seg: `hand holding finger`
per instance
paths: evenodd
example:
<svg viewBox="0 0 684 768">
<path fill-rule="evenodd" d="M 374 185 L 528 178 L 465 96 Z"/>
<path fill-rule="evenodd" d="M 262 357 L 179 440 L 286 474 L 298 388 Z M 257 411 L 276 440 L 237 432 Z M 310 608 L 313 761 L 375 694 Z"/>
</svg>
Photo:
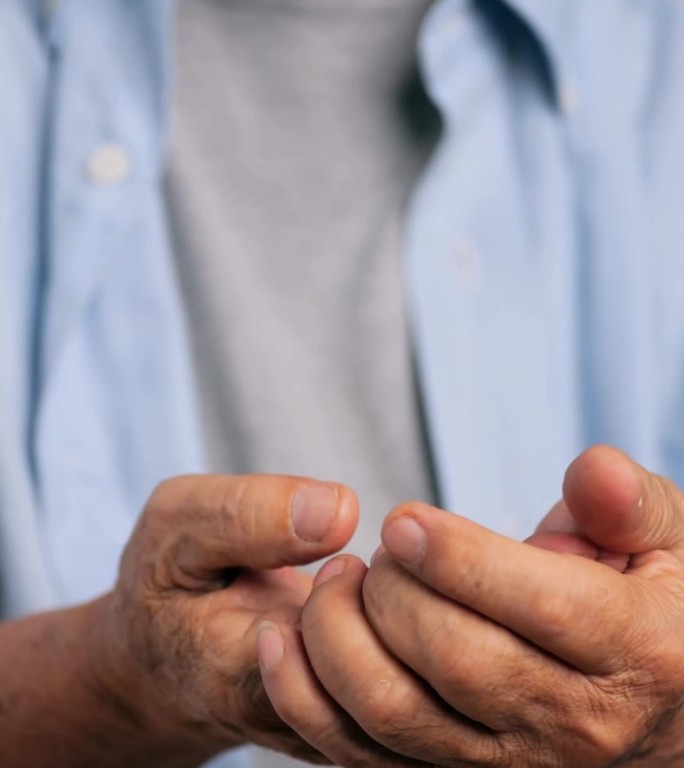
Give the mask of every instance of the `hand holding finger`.
<svg viewBox="0 0 684 768">
<path fill-rule="evenodd" d="M 277 716 L 263 688 L 257 662 L 257 628 L 267 615 L 283 626 L 297 626 L 310 583 L 288 566 L 310 562 L 335 551 L 351 537 L 359 513 L 353 493 L 343 486 L 299 478 L 268 476 L 231 477 L 199 476 L 173 479 L 162 484 L 151 497 L 123 557 L 119 579 L 109 605 L 106 654 L 117 679 L 117 695 L 129 702 L 148 730 L 164 740 L 198 742 L 199 754 L 206 758 L 208 749 L 226 749 L 249 741 L 318 762 L 324 758 Z"/>
<path fill-rule="evenodd" d="M 682 495 L 672 484 L 643 470 L 622 454 L 606 449 L 593 449 L 570 466 L 565 485 L 565 503 L 555 509 L 560 531 L 551 526 L 536 533 L 527 544 L 511 541 L 458 516 L 419 504 L 402 505 L 386 519 L 382 539 L 387 552 L 375 561 L 366 580 L 367 614 L 386 647 L 422 676 L 455 707 L 498 730 L 512 728 L 526 748 L 524 759 L 513 745 L 501 765 L 605 766 L 615 764 L 641 766 L 679 765 L 684 755 L 681 733 L 684 721 L 681 636 L 684 631 L 684 568 L 682 552 Z M 530 644 L 513 666 L 520 672 L 520 686 L 505 682 L 512 651 L 506 652 L 504 629 Z M 492 684 L 483 695 L 471 677 L 483 656 L 493 680 L 504 680 L 502 691 Z M 629 562 L 623 574 L 604 566 L 601 555 L 610 546 Z M 379 577 L 386 556 L 394 559 L 392 579 Z M 460 627 L 472 624 L 466 635 L 477 651 L 458 641 Z M 546 737 L 538 726 L 544 717 L 554 725 Z M 484 748 L 480 765 L 496 764 Z M 514 703 L 501 694 L 513 690 Z M 413 594 L 416 582 L 426 592 Z M 479 618 L 474 624 L 468 617 L 469 611 Z M 541 702 L 544 714 L 534 711 Z"/>
</svg>

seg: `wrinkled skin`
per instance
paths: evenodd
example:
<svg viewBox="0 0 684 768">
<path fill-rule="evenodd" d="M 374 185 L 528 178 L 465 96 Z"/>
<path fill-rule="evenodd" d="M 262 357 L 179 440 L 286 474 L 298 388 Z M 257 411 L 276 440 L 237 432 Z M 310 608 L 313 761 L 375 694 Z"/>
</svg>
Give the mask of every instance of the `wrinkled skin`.
<svg viewBox="0 0 684 768">
<path fill-rule="evenodd" d="M 564 486 L 564 501 L 553 510 L 530 541 L 519 544 L 458 516 L 414 502 L 392 511 L 383 528 L 384 547 L 369 569 L 349 555 L 335 559 L 320 571 L 302 615 L 304 654 L 289 630 L 281 631 L 283 660 L 261 665 L 264 684 L 277 713 L 308 742 L 320 748 L 327 734 L 310 727 L 312 712 L 339 705 L 377 742 L 401 754 L 438 766 L 496 766 L 516 768 L 606 768 L 619 765 L 654 768 L 684 765 L 684 496 L 673 484 L 647 472 L 613 449 L 598 447 L 580 456 L 569 468 Z M 323 688 L 310 684 L 315 674 Z"/>
<path fill-rule="evenodd" d="M 140 742 L 176 743 L 183 757 L 179 764 L 195 765 L 219 751 L 251 741 L 319 764 L 331 761 L 302 739 L 277 716 L 263 691 L 256 656 L 257 627 L 267 614 L 286 626 L 298 626 L 302 607 L 310 591 L 311 578 L 288 566 L 310 562 L 340 549 L 352 534 L 358 516 L 357 501 L 348 488 L 327 484 L 336 513 L 330 530 L 317 541 L 301 540 L 293 530 L 293 504 L 300 488 L 325 485 L 295 478 L 261 476 L 239 477 L 210 476 L 178 478 L 164 482 L 151 497 L 124 554 L 115 591 L 102 602 L 102 658 L 108 660 L 101 677 L 109 695 L 117 698 L 121 712 L 141 733 Z"/>
</svg>

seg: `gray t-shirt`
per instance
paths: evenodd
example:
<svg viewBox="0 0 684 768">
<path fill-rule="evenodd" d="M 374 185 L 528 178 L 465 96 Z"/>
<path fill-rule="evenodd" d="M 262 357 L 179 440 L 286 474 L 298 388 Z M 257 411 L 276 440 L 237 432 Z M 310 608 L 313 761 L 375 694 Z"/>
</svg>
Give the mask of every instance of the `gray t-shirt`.
<svg viewBox="0 0 684 768">
<path fill-rule="evenodd" d="M 213 471 L 291 473 L 345 482 L 359 493 L 362 523 L 350 549 L 367 559 L 378 544 L 381 520 L 397 502 L 413 498 L 432 500 L 434 492 L 423 438 L 404 295 L 401 250 L 403 212 L 412 186 L 434 143 L 439 123 L 419 85 L 415 58 L 417 30 L 431 0 L 184 0 L 179 9 L 177 78 L 167 188 L 175 253 L 186 302 L 202 404 L 209 459 Z M 254 757 L 254 766 L 286 766 L 294 763 L 265 752 Z"/>
</svg>

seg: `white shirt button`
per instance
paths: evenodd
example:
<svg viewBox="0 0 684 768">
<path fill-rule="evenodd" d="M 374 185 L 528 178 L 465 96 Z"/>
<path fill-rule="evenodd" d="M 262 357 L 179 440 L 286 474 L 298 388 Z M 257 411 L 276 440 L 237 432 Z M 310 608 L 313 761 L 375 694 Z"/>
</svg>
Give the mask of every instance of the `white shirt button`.
<svg viewBox="0 0 684 768">
<path fill-rule="evenodd" d="M 107 143 L 93 150 L 88 157 L 86 167 L 86 174 L 90 182 L 100 187 L 112 186 L 124 181 L 131 173 L 131 163 L 130 156 L 121 145 L 114 143 Z"/>
<path fill-rule="evenodd" d="M 62 0 L 44 0 L 43 11 L 46 18 L 49 22 L 53 18 L 59 9 L 61 4 Z"/>
<path fill-rule="evenodd" d="M 559 96 L 561 110 L 566 116 L 570 116 L 578 112 L 581 107 L 581 98 L 579 90 L 572 82 L 567 82 L 561 85 Z"/>
</svg>

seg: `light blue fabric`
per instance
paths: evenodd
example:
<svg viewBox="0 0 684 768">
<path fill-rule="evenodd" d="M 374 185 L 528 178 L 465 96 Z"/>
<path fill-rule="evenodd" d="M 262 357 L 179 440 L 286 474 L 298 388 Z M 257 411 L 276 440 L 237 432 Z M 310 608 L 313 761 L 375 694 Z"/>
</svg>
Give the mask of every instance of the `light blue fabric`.
<svg viewBox="0 0 684 768">
<path fill-rule="evenodd" d="M 521 534 L 528 530 L 559 490 L 563 466 L 584 446 L 601 441 L 615 444 L 657 470 L 684 481 L 684 219 L 684 6 L 677 2 L 582 2 L 517 0 L 506 8 L 489 2 L 493 24 L 486 24 L 464 0 L 447 0 L 437 5 L 425 25 L 422 46 L 426 82 L 448 121 L 444 140 L 417 194 L 408 229 L 408 265 L 422 375 L 438 469 L 447 505 L 494 527 Z"/>
<path fill-rule="evenodd" d="M 42 34 L 20 0 L 6 0 L 0 4 L 0 86 L 3 93 L 0 152 L 3 211 L 0 240 L 2 251 L 0 354 L 2 369 L 0 484 L 1 492 L 0 523 L 5 605 L 10 614 L 89 597 L 110 587 L 120 552 L 144 500 L 157 481 L 167 475 L 203 468 L 183 321 L 170 258 L 158 181 L 165 132 L 168 28 L 171 5 L 164 0 L 135 3 L 116 0 L 66 0 Z M 133 173 L 120 185 L 96 186 L 86 179 L 86 160 L 93 149 L 113 140 L 124 146 L 132 159 Z"/>
<path fill-rule="evenodd" d="M 684 484 L 684 4 L 681 0 L 440 0 L 426 19 L 419 50 L 427 86 L 445 119 L 444 137 L 419 187 L 407 220 L 406 263 L 420 372 L 436 466 L 445 505 L 495 528 L 524 536 L 559 493 L 563 467 L 580 449 L 598 440 L 615 444 Z M 0 561 L 7 616 L 87 598 L 110 587 L 122 547 L 146 496 L 162 477 L 202 469 L 203 461 L 184 322 L 169 255 L 159 181 L 166 133 L 171 0 L 64 0 L 50 19 L 36 2 L 0 0 Z M 133 173 L 118 184 L 95 186 L 84 173 L 90 152 L 111 141 L 126 148 Z"/>
</svg>

